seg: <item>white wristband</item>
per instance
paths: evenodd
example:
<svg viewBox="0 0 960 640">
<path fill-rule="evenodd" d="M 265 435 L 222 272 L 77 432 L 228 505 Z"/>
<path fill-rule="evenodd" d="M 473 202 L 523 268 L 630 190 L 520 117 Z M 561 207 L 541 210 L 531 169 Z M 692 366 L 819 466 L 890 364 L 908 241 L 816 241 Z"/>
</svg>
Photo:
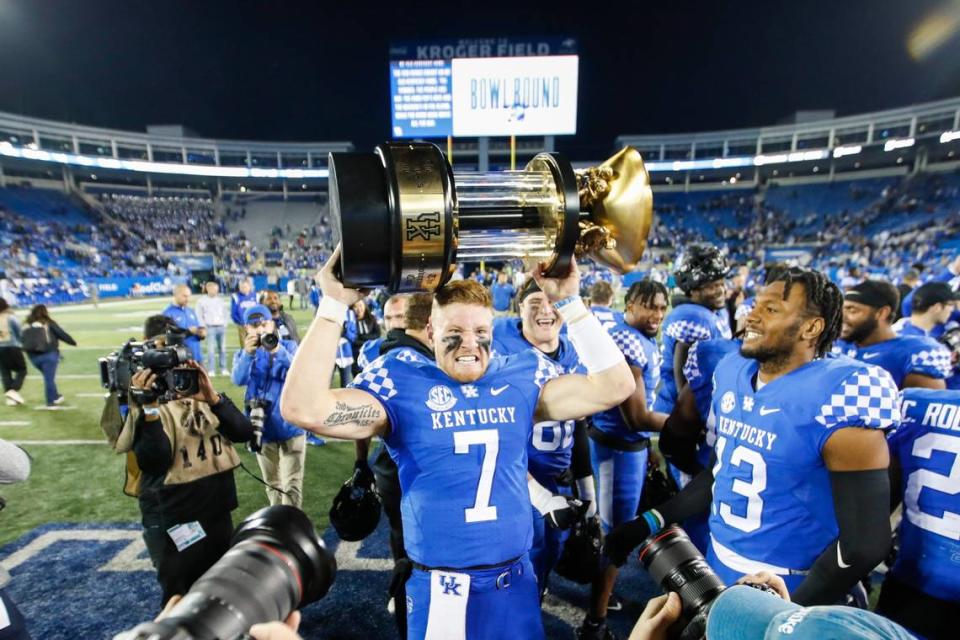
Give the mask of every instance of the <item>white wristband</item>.
<svg viewBox="0 0 960 640">
<path fill-rule="evenodd" d="M 528 488 L 530 496 L 530 502 L 542 516 L 549 511 L 549 501 L 555 496 L 551 492 L 541 485 L 532 477 L 528 477 Z"/>
<path fill-rule="evenodd" d="M 343 324 L 346 318 L 348 307 L 345 303 L 330 296 L 324 296 L 319 302 L 317 310 L 316 317 L 325 319 L 339 324 Z"/>
<path fill-rule="evenodd" d="M 582 501 L 587 502 L 585 501 L 595 502 L 596 500 L 595 478 L 591 475 L 576 480 L 575 482 L 577 489 L 578 498 Z"/>
<path fill-rule="evenodd" d="M 610 368 L 624 361 L 624 356 L 610 335 L 602 326 L 599 321 L 585 306 L 582 300 L 578 299 L 558 307 L 557 311 L 567 324 L 568 335 L 581 361 L 590 373 L 597 373 Z"/>
</svg>

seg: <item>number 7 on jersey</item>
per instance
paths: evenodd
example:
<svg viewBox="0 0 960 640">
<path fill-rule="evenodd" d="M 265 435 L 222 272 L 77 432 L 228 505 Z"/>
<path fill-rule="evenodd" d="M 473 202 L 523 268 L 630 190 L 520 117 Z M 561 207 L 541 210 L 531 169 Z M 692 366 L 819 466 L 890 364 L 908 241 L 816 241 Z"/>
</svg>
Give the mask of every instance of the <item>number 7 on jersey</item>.
<svg viewBox="0 0 960 640">
<path fill-rule="evenodd" d="M 484 447 L 483 457 L 474 506 L 464 509 L 465 521 L 468 523 L 497 520 L 497 506 L 489 505 L 499 449 L 499 432 L 494 429 L 482 430 L 454 432 L 455 454 L 467 454 L 471 446 L 476 445 Z"/>
</svg>

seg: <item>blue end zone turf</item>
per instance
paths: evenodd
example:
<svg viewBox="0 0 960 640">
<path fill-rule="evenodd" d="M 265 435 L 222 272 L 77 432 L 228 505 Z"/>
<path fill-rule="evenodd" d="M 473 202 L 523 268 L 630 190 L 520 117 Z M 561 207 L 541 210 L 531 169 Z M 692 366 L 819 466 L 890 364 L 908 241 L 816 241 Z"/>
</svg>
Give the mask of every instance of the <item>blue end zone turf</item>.
<svg viewBox="0 0 960 640">
<path fill-rule="evenodd" d="M 108 638 L 156 615 L 160 607 L 160 593 L 137 524 L 99 524 L 43 525 L 0 550 L 4 565 L 10 567 L 13 578 L 7 589 L 23 612 L 35 640 L 63 640 L 81 638 Z M 305 639 L 360 639 L 396 637 L 392 616 L 387 611 L 387 591 L 392 565 L 389 554 L 388 535 L 385 519 L 377 531 L 361 543 L 342 543 L 330 529 L 323 536 L 328 547 L 336 554 L 339 568 L 335 584 L 326 598 L 304 609 L 301 633 Z M 553 576 L 544 605 L 544 621 L 548 638 L 572 638 L 572 628 L 582 621 L 588 597 L 588 588 Z M 626 599 L 624 611 L 610 614 L 611 628 L 625 638 L 647 599 L 660 591 L 632 561 L 619 580 L 616 592 Z"/>
</svg>

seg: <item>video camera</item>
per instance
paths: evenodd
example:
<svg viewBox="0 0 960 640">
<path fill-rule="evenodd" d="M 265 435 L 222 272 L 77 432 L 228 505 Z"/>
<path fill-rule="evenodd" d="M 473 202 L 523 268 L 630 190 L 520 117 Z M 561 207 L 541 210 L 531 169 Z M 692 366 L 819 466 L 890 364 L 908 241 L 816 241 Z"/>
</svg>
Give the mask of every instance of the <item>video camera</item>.
<svg viewBox="0 0 960 640">
<path fill-rule="evenodd" d="M 139 342 L 129 340 L 119 350 L 99 359 L 101 385 L 110 392 L 118 392 L 124 400 L 131 391 L 131 379 L 139 371 L 149 368 L 157 377 L 153 389 L 144 391 L 140 390 L 134 391 L 135 399 L 142 404 L 154 401 L 167 402 L 180 397 L 191 396 L 199 391 L 199 371 L 183 365 L 193 357 L 183 343 L 188 331 L 180 329 L 168 329 L 164 337 L 164 346 L 159 346 L 155 339 Z"/>
<path fill-rule="evenodd" d="M 235 531 L 230 550 L 198 580 L 167 616 L 155 622 L 143 623 L 131 631 L 134 640 L 231 640 L 244 638 L 253 624 L 285 620 L 294 610 L 323 598 L 333 583 L 336 572 L 336 559 L 326 549 L 307 516 L 300 509 L 287 505 L 276 505 L 259 510 L 244 520 Z"/>
</svg>

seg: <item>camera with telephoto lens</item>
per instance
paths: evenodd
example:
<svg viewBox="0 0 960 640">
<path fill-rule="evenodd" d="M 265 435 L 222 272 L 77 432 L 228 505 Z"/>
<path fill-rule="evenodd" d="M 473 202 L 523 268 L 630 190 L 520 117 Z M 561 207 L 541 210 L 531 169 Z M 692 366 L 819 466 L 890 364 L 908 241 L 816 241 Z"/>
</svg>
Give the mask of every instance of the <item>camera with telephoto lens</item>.
<svg viewBox="0 0 960 640">
<path fill-rule="evenodd" d="M 249 419 L 254 429 L 254 435 L 248 442 L 248 450 L 253 453 L 260 453 L 262 449 L 262 439 L 266 413 L 269 409 L 269 403 L 262 399 L 258 398 L 253 398 L 248 402 L 249 412 Z"/>
<path fill-rule="evenodd" d="M 682 528 L 672 525 L 650 536 L 640 545 L 638 556 L 641 563 L 655 581 L 667 592 L 675 592 L 680 596 L 683 609 L 676 628 L 682 630 L 678 637 L 682 640 L 697 640 L 705 637 L 707 617 L 712 603 L 726 587 L 709 565 Z M 749 585 L 776 595 L 776 591 L 767 585 Z"/>
<path fill-rule="evenodd" d="M 153 388 L 148 390 L 133 390 L 132 394 L 137 402 L 143 404 L 155 401 L 164 402 L 196 394 L 199 390 L 199 370 L 184 366 L 192 357 L 191 351 L 183 344 L 188 331 L 180 329 L 168 329 L 164 337 L 164 345 L 160 347 L 154 339 L 140 342 L 129 340 L 119 350 L 99 359 L 101 385 L 110 392 L 118 392 L 124 399 L 131 390 L 131 379 L 139 371 L 149 368 L 157 376 Z"/>
<path fill-rule="evenodd" d="M 317 534 L 311 521 L 301 510 L 289 505 L 277 505 L 258 510 L 237 527 L 228 552 L 200 578 L 167 615 L 158 621 L 144 623 L 131 630 L 133 640 L 237 640 L 248 637 L 247 632 L 253 624 L 285 620 L 292 612 L 325 596 L 335 579 L 336 561 Z"/>
</svg>

